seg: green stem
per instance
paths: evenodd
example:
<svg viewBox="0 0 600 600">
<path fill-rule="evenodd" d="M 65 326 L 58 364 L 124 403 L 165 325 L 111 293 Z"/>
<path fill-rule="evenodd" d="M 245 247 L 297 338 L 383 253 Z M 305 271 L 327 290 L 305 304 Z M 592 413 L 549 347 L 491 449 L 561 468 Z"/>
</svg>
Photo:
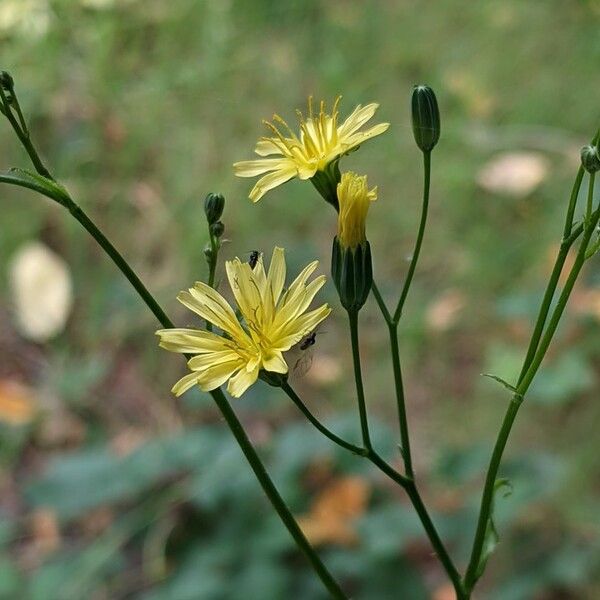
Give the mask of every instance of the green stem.
<svg viewBox="0 0 600 600">
<path fill-rule="evenodd" d="M 492 505 L 496 479 L 504 450 L 518 411 L 529 388 L 545 356 L 559 323 L 577 279 L 585 261 L 586 252 L 589 242 L 600 217 L 600 210 L 596 210 L 591 219 L 586 225 L 581 243 L 573 266 L 558 300 L 549 322 L 545 333 L 528 368 L 518 384 L 515 394 L 508 408 L 495 444 L 486 476 L 475 537 L 469 563 L 465 577 L 465 588 L 470 591 L 476 583 L 478 566 L 480 562 Z M 590 182 L 588 192 L 588 199 L 593 197 L 594 177 L 590 175 Z"/>
<path fill-rule="evenodd" d="M 390 465 L 372 448 L 368 450 L 354 446 L 337 437 L 321 424 L 308 409 L 290 385 L 287 383 L 282 386 L 282 390 L 286 393 L 315 427 L 334 442 L 358 455 L 362 456 L 370 461 L 392 480 L 405 489 L 422 523 L 426 533 L 434 549 L 453 584 L 456 591 L 457 598 L 461 600 L 468 597 L 465 594 L 460 576 L 441 539 L 421 498 L 415 483 L 397 471 Z"/>
<path fill-rule="evenodd" d="M 573 235 L 573 224 L 574 214 L 581 185 L 583 178 L 584 170 L 581 166 L 578 172 L 571 192 L 563 233 L 563 237 L 561 244 L 542 302 L 520 375 L 517 382 L 520 382 L 528 369 L 538 347 L 547 319 L 552 302 L 566 259 L 573 244 L 576 239 Z M 578 226 L 579 233 L 583 228 Z"/>
<path fill-rule="evenodd" d="M 289 509 L 270 478 L 262 462 L 245 433 L 243 428 L 226 398 L 220 389 L 209 392 L 226 421 L 243 453 L 246 457 L 265 494 L 300 549 L 305 555 L 331 596 L 337 600 L 346 600 L 346 596 L 320 559 L 302 532 Z M 55 198 L 41 186 L 20 180 L 12 181 L 10 176 L 2 176 L 0 180 L 36 190 L 64 205 L 75 218 L 92 236 L 125 276 L 161 324 L 166 328 L 175 328 L 173 323 L 125 260 L 108 239 L 76 203 L 67 195 Z M 32 162 L 39 174 L 54 181 L 33 148 Z M 22 135 L 18 138 L 23 142 Z M 18 128 L 14 131 L 19 132 Z"/>
<path fill-rule="evenodd" d="M 366 450 L 371 451 L 372 447 L 369 430 L 367 413 L 364 392 L 360 359 L 359 341 L 358 334 L 358 311 L 348 311 L 349 322 L 350 326 L 354 373 L 361 429 L 363 444 Z"/>
<path fill-rule="evenodd" d="M 282 389 L 294 403 L 314 427 L 333 442 L 342 447 L 358 455 L 365 455 L 364 449 L 349 442 L 341 438 L 332 432 L 317 419 L 308 408 L 290 385 L 287 382 L 282 385 Z"/>
<path fill-rule="evenodd" d="M 209 226 L 209 235 L 211 250 L 210 258 L 208 262 L 209 268 L 208 285 L 212 288 L 214 288 L 216 268 L 218 259 L 219 244 L 218 244 L 217 240 L 210 230 L 210 224 Z M 214 325 L 208 320 L 206 320 L 206 327 L 207 331 L 212 331 Z"/>
<path fill-rule="evenodd" d="M 388 324 L 388 330 L 390 343 L 392 354 L 392 361 L 394 377 L 401 442 L 401 451 L 405 467 L 406 474 L 410 479 L 414 479 L 414 475 L 406 409 L 405 397 L 402 372 L 399 351 L 397 323 L 392 324 Z"/>
<path fill-rule="evenodd" d="M 245 431 L 220 388 L 210 393 L 215 401 L 265 493 L 298 546 L 305 554 L 314 569 L 329 592 L 332 598 L 343 600 L 347 597 L 322 562 L 304 535 L 283 499 L 274 485 L 257 453 L 246 435 Z"/>
<path fill-rule="evenodd" d="M 401 451 L 404 463 L 406 474 L 410 479 L 414 479 L 414 473 L 413 469 L 407 418 L 405 397 L 401 364 L 399 353 L 398 332 L 398 323 L 394 321 L 376 284 L 373 281 L 372 290 L 383 316 L 388 326 L 388 330 L 392 355 L 392 360 L 399 425 L 401 442 Z"/>
<path fill-rule="evenodd" d="M 398 322 L 401 316 L 404 305 L 409 292 L 413 277 L 415 272 L 421 249 L 427 221 L 430 189 L 431 157 L 431 152 L 423 152 L 424 176 L 424 180 L 422 210 L 420 223 L 416 241 L 408 272 L 406 278 L 394 315 L 394 321 Z"/>
<path fill-rule="evenodd" d="M 410 481 L 405 488 L 408 495 L 434 548 L 439 559 L 452 582 L 455 592 L 457 600 L 465 600 L 469 598 L 469 594 L 465 590 L 461 577 L 438 534 L 419 493 L 414 481 Z"/>
<path fill-rule="evenodd" d="M 4 107 L 4 113 L 23 146 L 30 158 L 37 172 L 41 175 L 53 181 L 54 179 L 43 163 L 31 141 L 29 133 L 26 126 L 21 127 L 13 115 L 10 104 L 1 85 L 0 87 L 0 99 Z M 13 96 L 18 107 L 18 101 L 13 89 Z"/>
</svg>

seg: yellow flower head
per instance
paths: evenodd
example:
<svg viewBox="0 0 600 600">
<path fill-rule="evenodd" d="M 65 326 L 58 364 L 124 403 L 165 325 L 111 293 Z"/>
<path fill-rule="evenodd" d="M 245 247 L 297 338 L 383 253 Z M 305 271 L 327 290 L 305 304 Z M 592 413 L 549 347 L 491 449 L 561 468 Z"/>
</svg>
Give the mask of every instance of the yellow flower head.
<svg viewBox="0 0 600 600">
<path fill-rule="evenodd" d="M 223 334 L 194 329 L 166 329 L 157 331 L 161 346 L 169 351 L 196 355 L 187 362 L 191 372 L 176 383 L 172 390 L 178 397 L 197 383 L 203 391 L 213 390 L 228 381 L 227 389 L 232 396 L 239 397 L 257 380 L 261 369 L 272 372 L 286 374 L 289 368 L 282 354 L 298 342 L 328 316 L 331 310 L 327 304 L 308 312 L 308 307 L 325 281 L 325 276 L 319 276 L 307 284 L 308 279 L 318 266 L 318 261 L 311 262 L 284 292 L 286 266 L 283 248 L 275 247 L 267 275 L 261 256 L 254 268 L 237 258 L 226 263 L 227 277 L 241 315 L 240 319 L 226 300 L 216 291 L 202 282 L 196 282 L 194 287 L 180 293 L 177 298 L 185 306 L 222 330 Z"/>
<path fill-rule="evenodd" d="M 339 205 L 338 226 L 338 239 L 342 247 L 353 249 L 366 241 L 365 223 L 370 203 L 377 199 L 377 186 L 369 191 L 367 183 L 367 176 L 359 176 L 352 172 L 346 172 L 341 175 L 341 180 L 337 187 L 337 192 Z"/>
<path fill-rule="evenodd" d="M 255 203 L 268 191 L 295 177 L 305 180 L 311 178 L 319 171 L 323 171 L 331 162 L 345 154 L 365 141 L 386 131 L 390 123 L 381 123 L 363 131 L 359 131 L 362 126 L 372 118 L 378 107 L 375 102 L 364 106 L 358 105 L 352 113 L 342 124 L 338 124 L 338 106 L 341 96 L 335 100 L 331 114 L 326 113 L 325 102 L 321 101 L 318 114 L 313 112 L 312 97 L 308 101 L 308 114 L 306 118 L 298 111 L 300 126 L 299 136 L 295 134 L 281 117 L 274 115 L 272 123 L 264 121 L 275 137 L 262 137 L 257 144 L 254 152 L 262 157 L 274 156 L 257 160 L 238 162 L 234 164 L 235 174 L 241 177 L 253 177 L 267 173 L 261 177 L 251 191 L 249 196 Z"/>
</svg>

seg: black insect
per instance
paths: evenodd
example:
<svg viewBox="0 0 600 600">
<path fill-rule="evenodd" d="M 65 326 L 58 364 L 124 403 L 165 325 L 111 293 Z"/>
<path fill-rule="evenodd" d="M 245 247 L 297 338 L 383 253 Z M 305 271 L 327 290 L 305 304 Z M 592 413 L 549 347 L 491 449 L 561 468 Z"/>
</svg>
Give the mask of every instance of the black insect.
<svg viewBox="0 0 600 600">
<path fill-rule="evenodd" d="M 304 351 L 315 344 L 317 332 L 315 331 L 314 331 L 310 333 L 300 342 L 299 346 L 300 350 Z"/>
<path fill-rule="evenodd" d="M 250 253 L 248 263 L 253 271 L 256 266 L 260 257 L 260 252 L 257 250 L 255 250 Z"/>
</svg>

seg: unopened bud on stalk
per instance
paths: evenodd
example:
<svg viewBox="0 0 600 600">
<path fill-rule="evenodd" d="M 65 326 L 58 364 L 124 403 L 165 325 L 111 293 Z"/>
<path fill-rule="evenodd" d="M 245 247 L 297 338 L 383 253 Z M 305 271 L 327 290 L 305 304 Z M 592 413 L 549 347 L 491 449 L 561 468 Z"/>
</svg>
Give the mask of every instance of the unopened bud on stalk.
<svg viewBox="0 0 600 600">
<path fill-rule="evenodd" d="M 206 259 L 209 263 L 212 261 L 214 253 L 210 244 L 207 244 L 204 249 L 204 255 Z"/>
<path fill-rule="evenodd" d="M 582 148 L 581 153 L 581 161 L 584 168 L 588 173 L 597 173 L 600 169 L 600 157 L 599 150 L 597 146 L 587 145 Z"/>
<path fill-rule="evenodd" d="M 0 71 L 0 85 L 5 91 L 12 92 L 14 88 L 14 81 L 11 75 L 6 71 Z"/>
<path fill-rule="evenodd" d="M 440 137 L 440 118 L 437 100 L 434 92 L 429 86 L 423 85 L 418 85 L 413 88 L 411 105 L 412 109 L 412 127 L 415 140 L 419 148 L 424 152 L 431 152 L 437 143 Z"/>
<path fill-rule="evenodd" d="M 204 208 L 206 217 L 209 225 L 212 225 L 219 221 L 222 215 L 224 208 L 225 200 L 222 194 L 209 193 L 205 199 Z"/>
<path fill-rule="evenodd" d="M 338 228 L 338 233 L 333 242 L 332 255 L 332 276 L 343 307 L 349 311 L 358 311 L 365 303 L 372 285 L 372 263 L 370 245 L 366 238 L 366 217 L 370 203 L 377 199 L 377 188 L 368 191 L 366 176 L 359 176 L 351 172 L 343 173 L 337 188 L 337 193 L 339 205 Z"/>
<path fill-rule="evenodd" d="M 211 235 L 217 238 L 219 238 L 223 235 L 225 227 L 224 226 L 223 222 L 219 221 L 216 222 L 211 224 L 209 228 L 210 230 Z"/>
</svg>

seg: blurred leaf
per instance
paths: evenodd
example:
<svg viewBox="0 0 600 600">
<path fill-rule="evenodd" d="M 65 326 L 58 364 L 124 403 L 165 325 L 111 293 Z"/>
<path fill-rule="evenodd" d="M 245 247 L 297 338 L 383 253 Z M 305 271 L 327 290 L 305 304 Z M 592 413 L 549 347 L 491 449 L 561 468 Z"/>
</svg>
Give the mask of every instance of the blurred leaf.
<svg viewBox="0 0 600 600">
<path fill-rule="evenodd" d="M 552 362 L 546 360 L 542 365 L 532 384 L 529 394 L 531 400 L 537 403 L 547 405 L 557 405 L 564 404 L 574 401 L 579 394 L 591 390 L 597 380 L 595 372 L 583 354 L 575 349 L 568 349 Z"/>
<path fill-rule="evenodd" d="M 475 582 L 483 575 L 489 558 L 496 548 L 500 539 L 494 521 L 494 514 L 495 496 L 502 488 L 509 487 L 508 495 L 512 490 L 512 486 L 508 479 L 502 478 L 495 481 L 489 515 L 482 549 L 477 568 L 475 572 Z"/>
</svg>

